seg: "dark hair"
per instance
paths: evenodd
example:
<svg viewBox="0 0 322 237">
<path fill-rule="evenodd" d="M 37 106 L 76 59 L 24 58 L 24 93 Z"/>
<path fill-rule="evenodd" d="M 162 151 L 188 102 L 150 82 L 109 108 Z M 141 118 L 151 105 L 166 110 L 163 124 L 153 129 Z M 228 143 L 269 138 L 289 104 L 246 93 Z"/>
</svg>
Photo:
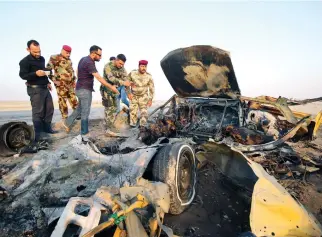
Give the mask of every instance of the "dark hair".
<svg viewBox="0 0 322 237">
<path fill-rule="evenodd" d="M 92 46 L 91 46 L 89 51 L 91 52 L 89 53 L 96 52 L 99 50 L 103 50 L 99 47 L 100 46 L 94 45 Z"/>
<path fill-rule="evenodd" d="M 108 59 L 111 61 L 117 59 L 113 56 L 112 56 Z"/>
<path fill-rule="evenodd" d="M 27 42 L 27 46 L 29 49 L 32 44 L 35 46 L 39 46 L 39 42 L 35 40 L 30 40 Z"/>
<path fill-rule="evenodd" d="M 121 60 L 125 63 L 126 62 L 126 58 L 124 54 L 118 54 L 117 57 L 117 59 Z"/>
</svg>

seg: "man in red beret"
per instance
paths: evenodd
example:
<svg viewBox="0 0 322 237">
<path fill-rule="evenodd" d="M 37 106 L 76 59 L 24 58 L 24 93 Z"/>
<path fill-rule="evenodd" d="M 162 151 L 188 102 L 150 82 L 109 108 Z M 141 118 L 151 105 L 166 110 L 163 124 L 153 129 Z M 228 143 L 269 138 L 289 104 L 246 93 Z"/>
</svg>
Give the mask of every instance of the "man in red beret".
<svg viewBox="0 0 322 237">
<path fill-rule="evenodd" d="M 137 123 L 138 117 L 137 118 L 138 109 L 140 109 L 140 126 L 146 125 L 148 116 L 147 107 L 151 107 L 154 94 L 154 83 L 151 74 L 147 72 L 147 68 L 148 62 L 147 60 L 140 60 L 138 70 L 134 70 L 130 72 L 129 77 L 130 82 L 132 82 L 131 91 L 128 96 L 130 100 L 130 127 L 136 127 Z"/>
<path fill-rule="evenodd" d="M 71 47 L 67 45 L 63 45 L 62 49 L 60 54 L 54 55 L 51 56 L 49 61 L 47 65 L 47 68 L 54 71 L 54 74 L 49 76 L 49 77 L 54 83 L 57 91 L 59 107 L 63 120 L 68 117 L 68 111 L 67 100 L 68 100 L 73 110 L 77 108 L 78 102 L 77 98 L 75 94 L 76 76 L 72 66 L 72 62 L 70 59 L 71 51 L 72 51 Z"/>
</svg>

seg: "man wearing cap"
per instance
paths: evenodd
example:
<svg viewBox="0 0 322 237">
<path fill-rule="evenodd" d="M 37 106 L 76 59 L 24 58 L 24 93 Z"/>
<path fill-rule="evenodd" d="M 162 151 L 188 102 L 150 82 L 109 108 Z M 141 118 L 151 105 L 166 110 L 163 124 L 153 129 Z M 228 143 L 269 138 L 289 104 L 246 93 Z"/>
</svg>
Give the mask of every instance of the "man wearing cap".
<svg viewBox="0 0 322 237">
<path fill-rule="evenodd" d="M 138 117 L 137 118 L 138 109 L 140 109 L 140 126 L 146 125 L 148 116 L 147 107 L 151 107 L 154 94 L 154 83 L 151 75 L 147 71 L 146 73 L 148 61 L 144 60 L 139 60 L 139 66 L 138 70 L 134 70 L 130 72 L 129 77 L 130 82 L 132 82 L 131 91 L 128 96 L 131 102 L 130 105 L 130 126 L 135 127 L 137 123 Z"/>
<path fill-rule="evenodd" d="M 71 47 L 67 45 L 63 45 L 62 49 L 60 54 L 54 55 L 51 56 L 47 65 L 47 69 L 54 70 L 54 75 L 49 76 L 52 81 L 54 82 L 56 89 L 58 97 L 59 108 L 62 116 L 62 119 L 66 119 L 68 116 L 68 111 L 67 100 L 68 100 L 73 110 L 75 110 L 78 104 L 77 98 L 75 94 L 76 75 L 73 69 L 71 60 L 70 59 L 71 51 Z"/>
<path fill-rule="evenodd" d="M 114 61 L 107 63 L 104 67 L 103 78 L 109 83 L 118 87 L 124 86 L 129 88 L 131 84 L 128 80 L 128 76 L 126 70 L 124 69 L 124 65 L 126 61 L 125 55 L 119 54 Z M 114 122 L 116 115 L 119 101 L 118 99 L 118 95 L 113 92 L 109 89 L 102 85 L 101 84 L 100 90 L 102 98 L 102 103 L 105 108 L 105 123 L 107 127 L 107 134 L 111 135 L 115 135 L 116 129 L 114 126 Z"/>
</svg>

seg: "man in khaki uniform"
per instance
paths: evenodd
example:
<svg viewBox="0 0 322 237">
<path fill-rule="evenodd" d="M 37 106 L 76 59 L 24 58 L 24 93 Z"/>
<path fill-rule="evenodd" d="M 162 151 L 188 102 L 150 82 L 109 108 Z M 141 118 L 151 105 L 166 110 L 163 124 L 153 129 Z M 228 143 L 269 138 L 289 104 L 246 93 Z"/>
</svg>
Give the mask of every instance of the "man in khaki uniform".
<svg viewBox="0 0 322 237">
<path fill-rule="evenodd" d="M 67 100 L 68 100 L 73 110 L 77 107 L 78 103 L 77 97 L 76 97 L 74 88 L 76 84 L 76 77 L 72 65 L 70 58 L 71 51 L 71 47 L 64 45 L 62 49 L 60 54 L 54 55 L 51 56 L 49 61 L 47 65 L 47 69 L 54 70 L 54 75 L 50 75 L 50 79 L 54 82 L 58 96 L 59 108 L 63 119 L 66 119 L 68 116 L 68 111 Z"/>
<path fill-rule="evenodd" d="M 151 107 L 154 94 L 154 85 L 152 77 L 148 72 L 146 72 L 148 61 L 144 60 L 139 61 L 139 66 L 138 70 L 134 70 L 130 72 L 129 77 L 130 83 L 132 81 L 131 92 L 128 96 L 130 100 L 130 126 L 135 127 L 137 123 L 138 118 L 137 113 L 140 108 L 140 126 L 143 126 L 147 124 L 147 120 L 148 116 L 147 107 Z"/>
<path fill-rule="evenodd" d="M 128 76 L 124 66 L 126 59 L 125 55 L 119 54 L 114 61 L 107 63 L 104 67 L 103 78 L 109 83 L 118 87 L 124 86 L 126 88 L 125 90 L 129 91 L 129 86 L 132 84 L 128 80 Z M 101 84 L 100 91 L 102 98 L 102 103 L 105 108 L 104 111 L 105 117 L 105 121 L 107 128 L 107 133 L 114 136 L 117 130 L 114 126 L 114 122 L 117 112 L 118 103 L 119 103 L 118 99 L 118 95 L 109 89 L 102 85 Z"/>
</svg>

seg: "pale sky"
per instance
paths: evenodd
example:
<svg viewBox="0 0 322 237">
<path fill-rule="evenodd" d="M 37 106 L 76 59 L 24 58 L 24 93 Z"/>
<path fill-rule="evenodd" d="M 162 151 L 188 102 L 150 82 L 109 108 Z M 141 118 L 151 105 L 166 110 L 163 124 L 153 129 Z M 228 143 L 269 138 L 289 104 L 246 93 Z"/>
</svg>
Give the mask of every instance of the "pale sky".
<svg viewBox="0 0 322 237">
<path fill-rule="evenodd" d="M 320 97 L 322 92 L 322 2 L 276 2 L 268 1 L 264 2 L 184 1 L 118 1 L 33 1 L 14 1 L 0 2 L 0 29 L 3 55 L 0 60 L 0 100 L 29 100 L 24 82 L 19 76 L 19 61 L 27 55 L 26 44 L 28 40 L 35 39 L 40 42 L 42 53 L 47 62 L 51 54 L 59 53 L 63 44 L 69 44 L 73 49 L 71 58 L 75 69 L 81 57 L 88 55 L 89 47 L 95 44 L 103 48 L 103 59 L 96 65 L 101 75 L 104 64 L 108 62 L 109 57 L 121 53 L 125 54 L 128 60 L 125 65 L 127 72 L 135 69 L 140 59 L 149 60 L 148 70 L 154 78 L 156 91 L 155 100 L 166 100 L 175 93 L 166 79 L 160 66 L 160 61 L 168 52 L 177 48 L 195 45 L 210 45 L 221 48 L 230 52 L 233 64 L 242 95 L 249 96 L 267 95 L 300 98 Z M 95 82 L 94 100 L 100 100 L 99 83 Z M 57 99 L 55 90 L 52 95 Z"/>
</svg>

